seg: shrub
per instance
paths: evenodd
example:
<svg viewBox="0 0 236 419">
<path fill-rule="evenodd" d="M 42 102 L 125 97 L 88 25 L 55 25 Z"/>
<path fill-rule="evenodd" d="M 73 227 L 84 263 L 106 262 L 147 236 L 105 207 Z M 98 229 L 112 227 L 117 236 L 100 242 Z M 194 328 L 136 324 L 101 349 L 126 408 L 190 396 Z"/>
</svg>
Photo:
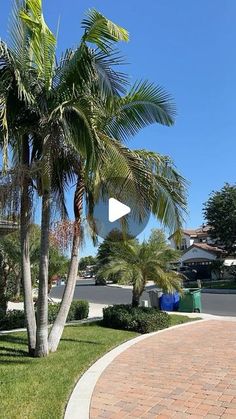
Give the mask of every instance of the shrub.
<svg viewBox="0 0 236 419">
<path fill-rule="evenodd" d="M 60 303 L 55 303 L 57 304 L 49 304 L 48 307 L 48 323 L 51 324 L 55 321 L 56 318 L 60 308 Z"/>
<path fill-rule="evenodd" d="M 12 311 L 8 311 L 4 317 L 0 319 L 0 330 L 8 330 L 21 328 L 25 327 L 25 318 L 24 311 L 18 310 L 10 310 Z"/>
<path fill-rule="evenodd" d="M 89 304 L 87 301 L 83 300 L 79 300 L 77 301 L 73 301 L 70 308 L 67 319 L 67 321 L 71 321 L 84 319 L 88 317 L 89 311 Z M 54 322 L 56 318 L 60 308 L 60 303 L 55 303 L 57 304 L 49 304 L 48 311 L 48 320 L 49 324 Z"/>
<path fill-rule="evenodd" d="M 80 320 L 87 318 L 89 313 L 89 305 L 88 301 L 82 300 L 78 301 L 73 301 L 71 305 L 67 320 L 67 321 Z"/>
<path fill-rule="evenodd" d="M 24 311 L 16 310 L 8 311 L 6 315 L 0 315 L 0 330 L 9 330 L 14 329 L 21 328 L 25 327 L 25 318 Z M 84 319 L 88 317 L 89 309 L 89 302 L 82 300 L 80 301 L 73 301 L 68 315 L 67 321 L 79 320 Z M 55 321 L 60 308 L 60 302 L 55 304 L 49 304 L 48 309 L 48 323 L 51 324 Z"/>
<path fill-rule="evenodd" d="M 167 313 L 159 311 L 155 308 L 139 307 L 134 307 L 127 305 L 117 305 L 103 309 L 103 322 L 104 326 L 119 329 L 134 331 L 141 333 L 148 333 L 166 328 L 170 326 L 170 317 Z"/>
</svg>

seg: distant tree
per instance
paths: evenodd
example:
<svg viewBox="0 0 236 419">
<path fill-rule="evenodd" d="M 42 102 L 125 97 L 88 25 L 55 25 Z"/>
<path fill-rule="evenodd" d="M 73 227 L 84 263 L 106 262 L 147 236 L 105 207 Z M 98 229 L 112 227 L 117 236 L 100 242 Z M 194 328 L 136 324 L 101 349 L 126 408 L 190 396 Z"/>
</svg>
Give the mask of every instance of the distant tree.
<svg viewBox="0 0 236 419">
<path fill-rule="evenodd" d="M 21 296 L 22 290 L 21 258 L 20 237 L 18 230 L 1 238 L 0 245 L 0 307 L 2 311 L 6 311 L 7 305 L 7 301 L 10 299 L 16 300 Z M 49 247 L 49 286 L 54 275 L 66 276 L 68 269 L 68 258 L 64 256 L 61 250 L 52 242 Z M 38 264 L 40 249 L 40 238 L 41 230 L 39 226 L 33 223 L 30 227 L 30 244 L 29 249 L 31 261 L 32 283 L 33 285 L 38 279 L 39 271 Z"/>
<path fill-rule="evenodd" d="M 96 257 L 90 255 L 88 256 L 83 257 L 80 259 L 79 266 L 79 270 L 85 270 L 87 266 L 96 265 L 97 261 Z"/>
<path fill-rule="evenodd" d="M 211 273 L 212 274 L 218 279 L 222 279 L 223 277 L 224 271 L 226 270 L 224 264 L 224 260 L 213 260 L 210 265 L 210 269 Z"/>
<path fill-rule="evenodd" d="M 113 229 L 107 236 L 104 240 L 99 246 L 96 261 L 97 259 L 97 264 L 96 268 L 97 274 L 96 276 L 98 280 L 99 279 L 103 280 L 101 273 L 102 272 L 102 268 L 108 264 L 110 262 L 111 258 L 115 256 L 117 251 L 117 246 L 118 246 L 124 242 L 124 237 L 121 231 L 116 229 Z M 118 278 L 118 274 L 112 274 L 108 277 L 110 281 L 117 282 Z M 135 240 L 130 237 L 126 237 L 128 242 L 132 240 Z"/>
<path fill-rule="evenodd" d="M 160 229 L 152 229 L 148 241 L 149 244 L 155 247 L 156 246 L 159 248 L 168 246 L 168 245 L 164 231 Z"/>
<path fill-rule="evenodd" d="M 203 211 L 205 219 L 211 228 L 209 233 L 212 239 L 215 240 L 215 243 L 222 246 L 228 254 L 235 254 L 236 250 L 236 185 L 231 185 L 226 183 L 223 188 L 219 191 L 213 191 L 208 200 L 204 205 Z"/>
<path fill-rule="evenodd" d="M 166 264 L 177 262 L 180 256 L 180 252 L 176 250 L 171 248 L 167 240 L 165 233 L 160 229 L 152 229 L 151 232 L 150 236 L 148 240 L 148 244 L 154 251 L 159 252 L 163 261 L 165 260 Z"/>
</svg>

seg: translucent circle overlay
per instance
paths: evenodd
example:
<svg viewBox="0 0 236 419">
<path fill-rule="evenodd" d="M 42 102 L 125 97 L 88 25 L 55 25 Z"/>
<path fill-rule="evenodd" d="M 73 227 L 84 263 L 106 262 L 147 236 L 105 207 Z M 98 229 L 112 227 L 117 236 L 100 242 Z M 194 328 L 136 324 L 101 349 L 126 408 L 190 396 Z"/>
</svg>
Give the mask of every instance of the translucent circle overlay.
<svg viewBox="0 0 236 419">
<path fill-rule="evenodd" d="M 89 221 L 91 228 L 93 228 L 98 236 L 104 239 L 109 235 L 109 236 L 114 232 L 114 241 L 130 238 L 135 238 L 145 229 L 150 217 L 150 209 L 146 201 L 144 192 L 140 185 L 131 180 L 120 177 L 118 178 L 112 178 L 108 183 L 104 184 L 102 183 L 97 186 L 97 195 L 98 197 L 95 204 L 93 214 L 93 219 Z M 130 208 L 130 213 L 113 222 L 109 221 L 109 198 L 113 198 Z"/>
</svg>

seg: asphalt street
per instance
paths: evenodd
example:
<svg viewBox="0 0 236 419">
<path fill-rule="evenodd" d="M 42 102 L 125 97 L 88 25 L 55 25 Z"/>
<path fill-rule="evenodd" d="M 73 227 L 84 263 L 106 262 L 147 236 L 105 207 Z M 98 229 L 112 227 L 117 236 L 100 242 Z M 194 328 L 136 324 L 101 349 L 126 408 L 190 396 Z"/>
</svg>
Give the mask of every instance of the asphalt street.
<svg viewBox="0 0 236 419">
<path fill-rule="evenodd" d="M 85 299 L 92 303 L 103 304 L 127 304 L 131 302 L 131 290 L 112 286 L 98 286 L 94 285 L 94 280 L 78 280 L 74 295 L 74 299 Z M 202 308 L 204 313 L 227 316 L 236 316 L 236 294 L 212 294 L 202 293 Z M 58 286 L 53 288 L 50 295 L 55 298 L 61 298 L 64 290 L 64 286 Z M 148 292 L 144 292 L 141 298 L 143 300 L 149 300 Z"/>
</svg>

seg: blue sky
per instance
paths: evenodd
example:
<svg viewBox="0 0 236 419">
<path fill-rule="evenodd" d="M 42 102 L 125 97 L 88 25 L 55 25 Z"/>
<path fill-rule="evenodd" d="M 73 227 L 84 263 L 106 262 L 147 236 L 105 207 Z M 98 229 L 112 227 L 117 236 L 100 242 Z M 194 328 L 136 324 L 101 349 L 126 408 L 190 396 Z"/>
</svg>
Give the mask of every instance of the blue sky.
<svg viewBox="0 0 236 419">
<path fill-rule="evenodd" d="M 146 148 L 171 156 L 178 168 L 190 183 L 189 192 L 189 215 L 185 224 L 194 228 L 202 223 L 202 206 L 211 191 L 221 188 L 225 182 L 235 183 L 236 129 L 235 105 L 236 95 L 236 52 L 235 48 L 236 32 L 235 18 L 236 14 L 236 0 L 147 0 L 143 1 L 127 0 L 112 1 L 104 0 L 44 0 L 45 15 L 50 26 L 56 31 L 58 18 L 60 15 L 60 27 L 58 45 L 58 54 L 67 47 L 77 46 L 81 35 L 80 22 L 86 9 L 94 7 L 116 22 L 128 29 L 130 33 L 130 42 L 121 48 L 129 63 L 126 69 L 133 81 L 139 78 L 151 80 L 166 88 L 173 96 L 177 105 L 178 115 L 175 126 L 171 128 L 153 126 L 142 131 L 129 145 L 135 148 Z M 0 37 L 6 39 L 11 0 L 3 0 L 0 5 Z M 157 226 L 153 218 L 144 234 L 147 236 L 150 228 Z M 92 251 L 90 243 L 83 252 L 87 254 Z"/>
</svg>

